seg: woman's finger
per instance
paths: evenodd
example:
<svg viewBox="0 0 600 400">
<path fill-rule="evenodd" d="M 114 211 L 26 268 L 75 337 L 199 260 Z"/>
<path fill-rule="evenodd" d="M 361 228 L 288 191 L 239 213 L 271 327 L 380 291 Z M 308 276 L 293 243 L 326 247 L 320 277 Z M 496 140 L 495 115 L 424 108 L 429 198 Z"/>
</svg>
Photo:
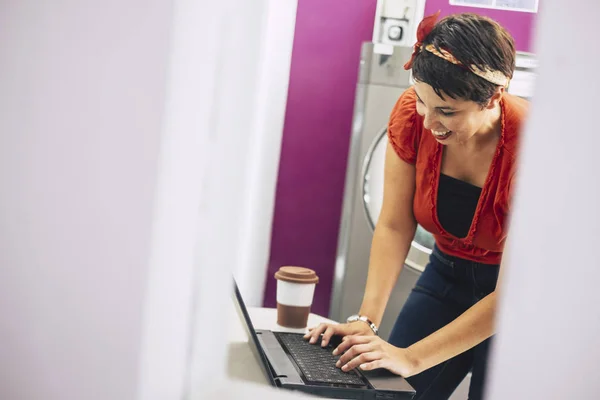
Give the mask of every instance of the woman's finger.
<svg viewBox="0 0 600 400">
<path fill-rule="evenodd" d="M 381 360 L 383 353 L 376 351 L 374 352 L 369 352 L 363 353 L 349 361 L 349 362 L 342 367 L 342 371 L 349 371 L 360 366 L 360 365 L 375 361 Z"/>
<path fill-rule="evenodd" d="M 327 324 L 320 324 L 311 330 L 308 336 L 310 343 L 315 343 L 321 334 L 322 333 L 327 329 Z"/>
<path fill-rule="evenodd" d="M 337 333 L 336 331 L 338 330 L 336 326 L 332 325 L 329 325 L 323 334 L 321 345 L 322 347 L 326 347 L 328 344 L 332 336 Z"/>
<path fill-rule="evenodd" d="M 320 323 L 317 327 L 312 329 L 309 333 L 304 336 L 305 339 L 308 339 L 311 344 L 312 344 L 316 343 L 320 335 L 327 329 L 328 325 L 329 324 Z"/>
<path fill-rule="evenodd" d="M 383 364 L 383 360 L 380 359 L 369 362 L 366 362 L 362 364 L 359 365 L 359 368 L 364 371 L 367 371 L 375 369 L 384 368 Z"/>
<path fill-rule="evenodd" d="M 351 347 L 358 344 L 362 344 L 371 342 L 374 338 L 371 336 L 349 336 L 344 338 L 340 344 L 333 352 L 334 355 L 342 354 L 348 350 Z"/>
<path fill-rule="evenodd" d="M 336 365 L 338 367 L 342 367 L 351 360 L 356 357 L 363 353 L 367 353 L 373 351 L 372 347 L 370 343 L 362 344 L 352 346 L 349 350 L 344 353 L 337 362 Z"/>
</svg>

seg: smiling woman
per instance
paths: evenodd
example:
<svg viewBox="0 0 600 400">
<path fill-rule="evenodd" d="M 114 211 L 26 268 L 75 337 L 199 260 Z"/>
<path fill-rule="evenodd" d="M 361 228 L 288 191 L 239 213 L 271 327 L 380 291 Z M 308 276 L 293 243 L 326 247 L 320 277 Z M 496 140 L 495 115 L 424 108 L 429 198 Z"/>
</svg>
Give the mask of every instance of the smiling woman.
<svg viewBox="0 0 600 400">
<path fill-rule="evenodd" d="M 478 139 L 488 139 L 492 136 L 498 136 L 500 129 L 500 109 L 499 102 L 501 98 L 503 89 L 499 88 L 493 94 L 486 105 L 482 107 L 478 103 L 452 98 L 447 95 L 438 95 L 432 86 L 421 81 L 416 81 L 414 89 L 417 98 L 416 107 L 417 113 L 423 117 L 424 128 L 429 130 L 438 141 L 448 144 L 446 140 L 453 136 L 459 143 L 466 144 L 476 133 Z"/>
<path fill-rule="evenodd" d="M 472 14 L 449 16 L 436 23 L 437 15 L 425 18 L 419 26 L 417 44 L 405 68 L 412 68 L 415 84 L 401 95 L 391 114 L 388 129 L 389 145 L 386 153 L 383 204 L 374 234 L 365 293 L 359 315 L 364 318 L 339 325 L 322 325 L 312 330 L 309 336 L 314 344 L 321 333 L 326 344 L 333 334 L 347 336 L 335 353 L 343 354 L 338 365 L 345 370 L 384 368 L 406 377 L 417 391 L 417 399 L 447 399 L 469 371 L 473 371 L 469 399 L 482 399 L 488 352 L 496 307 L 496 289 L 504 247 L 508 232 L 508 217 L 514 184 L 519 134 L 527 109 L 527 102 L 505 92 L 516 65 L 513 39 L 503 28 L 491 19 Z M 372 337 L 377 332 L 362 320 L 370 321 L 377 327 L 381 321 L 387 302 L 409 249 L 417 224 L 433 234 L 436 243 L 428 265 L 416 284 L 399 315 L 388 341 Z"/>
<path fill-rule="evenodd" d="M 499 112 L 499 101 L 513 74 L 515 66 L 515 48 L 513 38 L 493 20 L 471 14 L 464 14 L 451 17 L 432 27 L 431 31 L 420 46 L 419 54 L 414 54 L 407 66 L 412 68 L 416 84 L 418 102 L 417 110 L 420 115 L 425 116 L 424 127 L 432 131 L 437 140 L 443 141 L 453 135 L 464 143 L 476 133 L 485 134 L 498 130 Z M 460 113 L 460 118 L 451 118 Z M 426 103 L 422 97 L 426 97 Z"/>
</svg>

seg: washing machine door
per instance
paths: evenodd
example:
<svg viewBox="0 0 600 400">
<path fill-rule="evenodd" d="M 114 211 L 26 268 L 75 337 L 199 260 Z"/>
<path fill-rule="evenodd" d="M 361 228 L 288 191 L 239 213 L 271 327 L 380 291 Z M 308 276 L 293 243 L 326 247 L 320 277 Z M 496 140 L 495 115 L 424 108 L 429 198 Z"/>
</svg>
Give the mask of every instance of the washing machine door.
<svg viewBox="0 0 600 400">
<path fill-rule="evenodd" d="M 375 138 L 366 154 L 363 164 L 362 175 L 362 196 L 365 213 L 370 227 L 373 231 L 381 210 L 383 198 L 384 176 L 384 169 L 385 155 L 388 142 L 387 135 L 387 128 L 383 128 L 382 130 Z M 434 237 L 418 224 L 415 236 L 411 244 L 411 248 L 406 260 L 406 265 L 417 272 L 422 272 L 427 264 L 434 245 Z"/>
</svg>

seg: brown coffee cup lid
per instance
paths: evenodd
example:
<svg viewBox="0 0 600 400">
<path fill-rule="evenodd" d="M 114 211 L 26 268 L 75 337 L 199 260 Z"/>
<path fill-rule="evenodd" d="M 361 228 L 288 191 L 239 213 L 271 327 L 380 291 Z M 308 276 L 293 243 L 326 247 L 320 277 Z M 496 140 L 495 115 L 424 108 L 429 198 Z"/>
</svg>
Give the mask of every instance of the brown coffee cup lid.
<svg viewBox="0 0 600 400">
<path fill-rule="evenodd" d="M 319 279 L 315 272 L 311 269 L 303 267 L 291 266 L 282 266 L 275 274 L 275 278 L 284 281 L 292 282 L 297 283 L 307 283 L 305 284 L 314 283 L 318 283 Z"/>
</svg>

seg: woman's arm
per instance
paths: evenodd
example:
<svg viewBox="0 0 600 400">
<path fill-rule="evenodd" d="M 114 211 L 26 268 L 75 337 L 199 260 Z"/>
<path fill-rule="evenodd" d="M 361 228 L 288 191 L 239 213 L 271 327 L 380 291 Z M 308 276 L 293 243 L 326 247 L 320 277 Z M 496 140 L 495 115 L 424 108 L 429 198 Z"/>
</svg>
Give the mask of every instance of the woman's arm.
<svg viewBox="0 0 600 400">
<path fill-rule="evenodd" d="M 389 143 L 386 150 L 384 177 L 384 192 L 382 208 L 373 236 L 366 286 L 362 303 L 359 313 L 369 317 L 376 325 L 380 325 L 386 305 L 406 259 L 416 228 L 416 222 L 413 212 L 413 203 L 415 188 L 415 166 L 405 162 L 397 155 Z"/>
<path fill-rule="evenodd" d="M 356 336 L 348 338 L 336 349 L 334 355 L 346 352 L 340 359 L 338 366 L 343 366 L 344 371 L 359 367 L 366 370 L 378 368 L 385 368 L 405 377 L 410 377 L 460 354 L 474 347 L 495 333 L 495 319 L 498 300 L 498 290 L 500 286 L 503 267 L 501 267 L 496 290 L 478 302 L 452 322 L 435 332 L 405 349 L 395 347 L 378 337 L 366 337 Z"/>
<path fill-rule="evenodd" d="M 497 306 L 497 292 L 493 292 L 474 305 L 452 322 L 406 349 L 409 358 L 412 362 L 412 370 L 409 376 L 417 374 L 464 352 L 474 347 L 493 335 L 495 317 Z"/>
<path fill-rule="evenodd" d="M 384 175 L 384 192 L 382 208 L 375 230 L 371 248 L 366 287 L 359 314 L 366 316 L 379 327 L 392 290 L 396 282 L 408 253 L 416 228 L 416 223 L 412 207 L 415 189 L 415 166 L 404 161 L 397 155 L 389 143 L 386 152 Z M 362 320 L 348 324 L 323 324 L 311 329 L 305 338 L 316 344 L 322 333 L 321 345 L 326 346 L 333 335 L 360 335 L 373 334 L 370 329 Z"/>
<path fill-rule="evenodd" d="M 495 323 L 498 300 L 498 292 L 501 287 L 502 278 L 507 252 L 504 251 L 495 291 L 486 296 L 449 324 L 406 349 L 413 364 L 414 371 L 411 375 L 417 374 L 438 364 L 456 356 L 474 347 L 488 338 L 495 333 Z"/>
</svg>

